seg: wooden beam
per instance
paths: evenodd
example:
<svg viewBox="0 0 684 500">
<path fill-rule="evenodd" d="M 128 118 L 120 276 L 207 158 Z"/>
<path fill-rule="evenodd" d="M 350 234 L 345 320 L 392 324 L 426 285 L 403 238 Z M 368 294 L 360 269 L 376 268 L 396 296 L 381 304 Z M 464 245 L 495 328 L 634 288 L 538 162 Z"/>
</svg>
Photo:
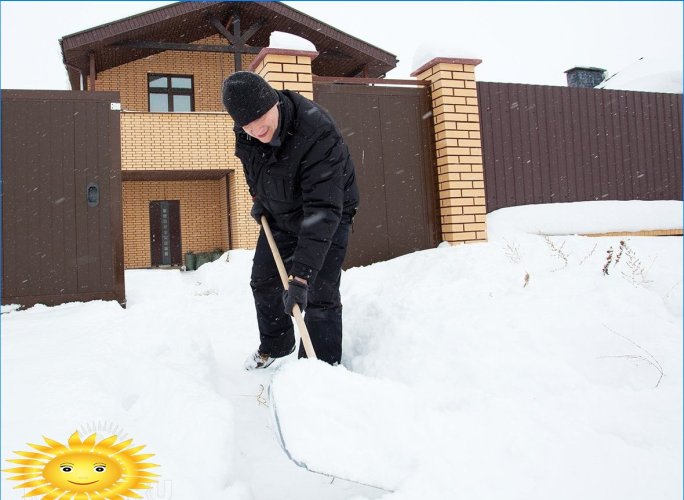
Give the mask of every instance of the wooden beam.
<svg viewBox="0 0 684 500">
<path fill-rule="evenodd" d="M 159 42 L 134 41 L 120 43 L 115 45 L 122 47 L 142 49 L 187 51 L 198 52 L 245 53 L 257 54 L 261 51 L 261 47 L 255 47 L 247 46 L 237 47 L 230 45 L 215 45 L 193 44 L 181 43 Z"/>
<path fill-rule="evenodd" d="M 232 44 L 238 46 L 236 45 L 241 45 L 241 40 L 233 35 L 228 29 L 226 29 L 218 18 L 212 17 L 210 20 L 210 22 L 215 29 L 225 38 Z"/>
<path fill-rule="evenodd" d="M 254 24 L 247 29 L 244 34 L 241 35 L 241 38 L 242 42 L 246 44 L 249 39 L 264 25 L 264 21 L 263 20 L 259 20 Z"/>
<path fill-rule="evenodd" d="M 233 30 L 233 34 L 239 39 L 242 46 L 244 46 L 241 36 L 241 26 L 240 15 L 237 11 L 232 18 Z M 235 71 L 242 71 L 242 65 L 241 52 L 236 52 L 234 57 L 235 61 Z"/>
<path fill-rule="evenodd" d="M 90 69 L 88 90 L 95 91 L 96 70 L 95 63 L 95 56 L 94 52 L 89 52 L 89 65 Z"/>
</svg>

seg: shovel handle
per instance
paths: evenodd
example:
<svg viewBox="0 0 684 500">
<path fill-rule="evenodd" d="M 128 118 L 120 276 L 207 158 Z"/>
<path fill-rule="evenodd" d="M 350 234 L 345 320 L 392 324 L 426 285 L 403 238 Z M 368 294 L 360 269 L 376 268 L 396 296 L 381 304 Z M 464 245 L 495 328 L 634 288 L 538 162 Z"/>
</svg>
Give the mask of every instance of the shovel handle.
<svg viewBox="0 0 684 500">
<path fill-rule="evenodd" d="M 284 289 L 288 290 L 288 280 L 286 270 L 268 223 L 266 216 L 261 216 L 261 223 L 275 261 Z M 308 331 L 303 319 L 302 313 L 298 304 L 295 304 L 292 311 L 306 352 L 307 358 L 313 359 L 317 359 Z"/>
</svg>

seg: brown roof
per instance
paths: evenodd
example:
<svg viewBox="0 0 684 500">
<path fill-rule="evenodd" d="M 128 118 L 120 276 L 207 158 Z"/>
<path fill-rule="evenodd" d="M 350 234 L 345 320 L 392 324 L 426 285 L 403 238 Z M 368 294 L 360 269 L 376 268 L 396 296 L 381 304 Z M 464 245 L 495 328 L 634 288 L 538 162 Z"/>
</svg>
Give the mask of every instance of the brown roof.
<svg viewBox="0 0 684 500">
<path fill-rule="evenodd" d="M 72 87 L 79 88 L 79 70 L 89 74 L 89 53 L 94 52 L 96 71 L 102 71 L 163 51 L 157 48 L 133 48 L 126 42 L 145 42 L 190 43 L 216 34 L 217 30 L 208 19 L 212 17 L 218 18 L 224 25 L 235 12 L 239 12 L 243 32 L 255 23 L 262 22 L 262 27 L 246 42 L 253 47 L 268 47 L 270 34 L 274 31 L 282 31 L 305 38 L 314 44 L 319 55 L 313 62 L 312 71 L 317 76 L 356 76 L 366 71 L 365 77 L 382 77 L 398 63 L 396 56 L 347 34 L 279 2 L 178 2 L 173 4 L 66 36 L 60 39 L 64 63 L 67 67 Z"/>
</svg>

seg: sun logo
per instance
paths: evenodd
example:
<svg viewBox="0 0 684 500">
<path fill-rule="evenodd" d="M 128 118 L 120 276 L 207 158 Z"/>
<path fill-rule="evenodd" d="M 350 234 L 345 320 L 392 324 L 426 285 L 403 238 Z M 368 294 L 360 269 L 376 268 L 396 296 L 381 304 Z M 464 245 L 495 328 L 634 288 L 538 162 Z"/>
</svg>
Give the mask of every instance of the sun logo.
<svg viewBox="0 0 684 500">
<path fill-rule="evenodd" d="M 46 437 L 44 439 L 48 446 L 28 443 L 35 451 L 15 451 L 17 455 L 25 458 L 6 460 L 22 466 L 2 471 L 15 475 L 9 480 L 26 481 L 14 487 L 19 488 L 31 489 L 23 498 L 43 495 L 42 500 L 68 499 L 73 500 L 121 500 L 125 498 L 144 498 L 133 491 L 137 489 L 149 489 L 158 475 L 145 470 L 159 465 L 144 462 L 154 454 L 136 454 L 146 446 L 127 447 L 132 443 L 132 439 L 116 443 L 118 436 L 111 436 L 96 443 L 96 434 L 91 435 L 82 441 L 77 431 L 69 438 L 67 446 Z"/>
</svg>

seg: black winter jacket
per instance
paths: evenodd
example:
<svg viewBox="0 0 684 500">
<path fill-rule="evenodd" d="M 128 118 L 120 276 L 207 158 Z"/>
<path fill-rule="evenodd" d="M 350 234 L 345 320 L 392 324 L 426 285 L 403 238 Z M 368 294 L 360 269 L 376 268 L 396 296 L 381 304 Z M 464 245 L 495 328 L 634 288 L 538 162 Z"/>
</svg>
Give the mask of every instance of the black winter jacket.
<svg viewBox="0 0 684 500">
<path fill-rule="evenodd" d="M 297 235 L 298 241 L 289 273 L 313 281 L 317 272 L 321 269 L 333 236 L 341 221 L 351 222 L 359 202 L 359 194 L 355 179 L 354 166 L 347 147 L 335 123 L 326 111 L 315 103 L 291 91 L 278 91 L 280 119 L 278 133 L 280 146 L 271 146 L 249 136 L 239 127 L 235 127 L 236 141 L 236 155 L 241 160 L 251 195 L 263 205 L 270 215 L 268 219 L 273 229 Z"/>
</svg>

